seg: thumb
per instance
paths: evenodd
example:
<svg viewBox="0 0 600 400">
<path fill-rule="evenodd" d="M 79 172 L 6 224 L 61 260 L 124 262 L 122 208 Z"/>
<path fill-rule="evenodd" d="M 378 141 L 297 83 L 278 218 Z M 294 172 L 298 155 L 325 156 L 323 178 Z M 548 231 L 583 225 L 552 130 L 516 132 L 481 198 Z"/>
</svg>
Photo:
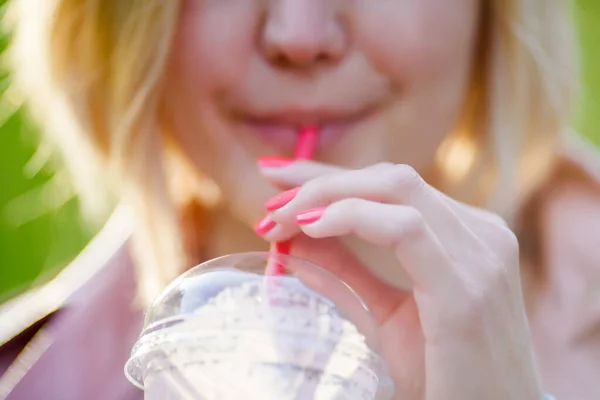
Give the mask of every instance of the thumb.
<svg viewBox="0 0 600 400">
<path fill-rule="evenodd" d="M 370 268 L 363 263 L 345 246 L 336 238 L 313 239 L 303 235 L 299 235 L 294 239 L 293 248 L 293 255 L 305 259 L 330 272 L 346 284 L 365 302 L 378 324 L 386 320 L 411 294 L 407 291 L 399 288 L 376 275 Z M 326 297 L 331 297 L 329 287 L 323 282 L 319 282 L 307 277 L 305 284 Z M 301 275 L 300 280 L 305 280 Z"/>
</svg>

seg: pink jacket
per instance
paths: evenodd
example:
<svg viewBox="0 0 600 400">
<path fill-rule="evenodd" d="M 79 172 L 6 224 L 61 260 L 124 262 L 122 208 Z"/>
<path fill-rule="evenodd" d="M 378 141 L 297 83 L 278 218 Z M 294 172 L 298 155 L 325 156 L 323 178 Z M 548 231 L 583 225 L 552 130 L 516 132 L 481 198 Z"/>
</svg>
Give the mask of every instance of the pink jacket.
<svg viewBox="0 0 600 400">
<path fill-rule="evenodd" d="M 143 311 L 134 309 L 135 280 L 131 261 L 128 255 L 126 243 L 127 229 L 122 213 L 116 212 L 103 232 L 82 254 L 78 259 L 54 280 L 39 290 L 34 290 L 0 308 L 0 337 L 12 337 L 0 346 L 0 399 L 19 400 L 50 399 L 49 400 L 133 400 L 143 399 L 143 392 L 135 387 L 126 380 L 123 370 L 130 351 L 142 327 Z M 35 319 L 36 313 L 41 314 L 42 320 Z M 51 304 L 60 301 L 65 297 L 64 304 Z M 105 246 L 107 242 L 112 242 L 112 249 Z M 107 251 L 102 254 L 102 247 Z M 43 317 L 49 311 L 50 315 Z"/>
</svg>

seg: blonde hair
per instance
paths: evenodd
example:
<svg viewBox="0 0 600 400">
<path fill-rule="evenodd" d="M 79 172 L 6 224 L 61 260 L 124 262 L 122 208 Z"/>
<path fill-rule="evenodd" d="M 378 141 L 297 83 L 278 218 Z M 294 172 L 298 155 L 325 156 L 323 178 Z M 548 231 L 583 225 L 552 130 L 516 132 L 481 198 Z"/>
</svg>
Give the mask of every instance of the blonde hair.
<svg viewBox="0 0 600 400">
<path fill-rule="evenodd" d="M 178 221 L 177 207 L 169 194 L 168 177 L 164 165 L 164 140 L 157 118 L 158 98 L 173 36 L 177 28 L 180 0 L 14 0 L 17 20 L 13 52 L 19 87 L 23 88 L 33 111 L 64 150 L 64 156 L 85 199 L 96 206 L 106 204 L 98 188 L 102 173 L 109 166 L 110 176 L 119 176 L 119 195 L 132 204 L 138 215 L 139 226 L 134 236 L 140 288 L 144 298 L 150 299 L 185 267 L 183 236 Z M 439 184 L 444 190 L 463 200 L 488 206 L 502 212 L 510 212 L 535 184 L 540 181 L 551 163 L 555 141 L 568 124 L 575 68 L 569 7 L 564 0 L 482 1 L 481 41 L 474 65 L 472 91 L 466 102 L 464 115 L 456 129 L 439 148 Z"/>
</svg>

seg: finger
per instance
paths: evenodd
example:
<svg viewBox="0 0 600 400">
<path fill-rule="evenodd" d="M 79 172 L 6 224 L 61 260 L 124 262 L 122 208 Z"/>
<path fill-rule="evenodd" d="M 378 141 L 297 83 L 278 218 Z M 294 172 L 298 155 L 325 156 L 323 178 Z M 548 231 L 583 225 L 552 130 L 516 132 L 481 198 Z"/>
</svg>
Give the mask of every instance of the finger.
<svg viewBox="0 0 600 400">
<path fill-rule="evenodd" d="M 309 181 L 319 177 L 332 175 L 347 171 L 349 171 L 341 167 L 307 160 L 300 160 L 284 166 L 271 167 L 267 166 L 260 166 L 262 174 L 275 185 L 285 189 L 292 187 L 297 187 Z M 261 232 L 260 236 L 264 239 L 271 242 L 288 240 L 299 234 L 301 231 L 293 218 L 287 222 L 277 221 L 273 228 L 266 232 Z M 373 169 L 383 168 L 389 164 L 381 163 L 368 168 Z M 264 218 L 271 218 L 269 216 Z"/>
<path fill-rule="evenodd" d="M 499 216 L 490 212 L 466 205 L 447 197 L 448 204 L 473 234 L 487 242 L 493 241 L 508 228 L 506 222 Z M 301 231 L 300 227 L 295 223 L 288 223 L 282 224 L 278 223 L 273 229 L 262 236 L 266 241 L 272 242 L 288 240 L 298 235 Z"/>
<path fill-rule="evenodd" d="M 378 185 L 377 181 L 370 178 L 374 172 L 384 181 L 378 196 L 374 189 L 366 190 L 365 198 L 387 202 L 391 197 L 394 202 L 400 200 L 393 191 L 393 187 L 388 183 L 394 180 L 390 176 L 403 167 L 385 162 L 360 170 L 346 170 L 340 167 L 309 161 L 299 161 L 285 167 L 271 168 L 261 168 L 263 174 L 275 184 L 282 188 L 286 188 L 319 178 L 325 181 L 324 186 L 332 191 L 336 189 L 331 183 L 336 182 L 333 178 L 329 180 L 332 175 L 337 175 L 340 179 L 340 185 L 344 186 L 350 190 L 345 196 L 342 192 L 338 198 L 327 199 L 327 192 L 319 188 L 316 183 L 313 190 L 318 192 L 324 198 L 321 202 L 317 197 L 314 203 L 308 203 L 304 209 L 322 206 L 345 197 L 361 197 L 361 193 L 352 192 L 352 187 L 347 186 L 347 182 L 357 182 L 364 178 L 370 181 L 373 185 Z M 432 187 L 427 185 L 431 191 L 438 195 L 443 202 L 470 231 L 477 236 L 487 240 L 495 238 L 499 231 L 506 229 L 507 224 L 501 217 L 489 211 L 459 202 Z M 266 236 L 265 240 L 286 240 L 297 234 L 299 230 L 291 221 L 295 217 L 293 209 L 288 215 L 278 215 L 274 216 L 280 223 L 284 223 L 284 227 L 279 227 Z M 339 176 L 343 172 L 347 172 L 346 176 Z"/>
<path fill-rule="evenodd" d="M 342 167 L 305 160 L 298 160 L 282 167 L 269 167 L 259 166 L 260 173 L 271 183 L 276 186 L 284 189 L 291 188 L 302 185 L 307 182 L 318 177 L 330 175 L 346 171 Z"/>
<path fill-rule="evenodd" d="M 293 255 L 306 259 L 321 267 L 326 269 L 345 283 L 364 301 L 378 323 L 385 321 L 411 293 L 395 286 L 378 276 L 355 256 L 337 238 L 331 238 L 316 240 L 301 234 L 294 240 Z M 327 297 L 327 288 L 313 279 L 308 279 L 306 283 L 317 292 L 322 293 Z"/>
<path fill-rule="evenodd" d="M 349 198 L 360 198 L 380 203 L 406 205 L 417 209 L 427 224 L 436 234 L 444 245 L 452 251 L 456 249 L 462 249 L 466 246 L 458 246 L 465 240 L 465 236 L 470 233 L 456 213 L 435 189 L 431 188 L 413 169 L 407 166 L 391 165 L 378 165 L 378 166 L 357 170 L 349 170 L 329 175 L 321 176 L 308 182 L 296 191 L 291 199 L 287 198 L 288 194 L 284 194 L 280 197 L 283 204 L 280 208 L 273 211 L 271 217 L 280 224 L 291 225 L 299 213 L 310 209 L 324 207 L 341 200 Z"/>
<path fill-rule="evenodd" d="M 289 240 L 295 237 L 302 232 L 297 223 L 292 224 L 277 224 L 269 231 L 260 236 L 264 239 L 269 242 L 280 242 Z"/>
<path fill-rule="evenodd" d="M 327 176 L 349 170 L 338 166 L 309 161 L 304 160 L 295 162 L 283 167 L 261 167 L 261 173 L 272 183 L 282 188 L 292 188 L 303 184 L 309 181 L 323 176 Z M 507 226 L 506 221 L 496 214 L 482 208 L 476 207 L 457 201 L 435 188 L 430 186 L 431 190 L 435 191 L 460 218 L 464 218 L 468 222 L 472 222 L 479 225 L 481 221 L 487 222 L 499 226 Z M 368 168 L 370 170 L 390 170 L 399 166 L 389 163 L 380 163 Z"/>
<path fill-rule="evenodd" d="M 412 279 L 416 288 L 433 293 L 440 287 L 459 282 L 456 272 L 453 267 L 451 255 L 446 251 L 418 210 L 409 206 L 382 204 L 362 199 L 346 199 L 335 203 L 324 209 L 314 210 L 299 216 L 298 220 L 305 234 L 314 238 L 323 238 L 354 234 L 369 242 L 383 246 L 393 246 L 401 263 Z"/>
</svg>

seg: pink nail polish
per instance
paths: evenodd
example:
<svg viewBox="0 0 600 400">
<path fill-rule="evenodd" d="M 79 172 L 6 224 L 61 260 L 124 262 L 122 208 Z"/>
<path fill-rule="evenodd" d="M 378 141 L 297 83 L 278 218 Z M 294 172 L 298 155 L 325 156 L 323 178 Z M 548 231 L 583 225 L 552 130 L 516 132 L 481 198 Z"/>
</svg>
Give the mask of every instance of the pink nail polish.
<svg viewBox="0 0 600 400">
<path fill-rule="evenodd" d="M 296 221 L 301 225 L 306 225 L 311 224 L 319 220 L 323 215 L 325 211 L 325 208 L 319 208 L 307 211 L 300 214 L 296 217 Z"/>
<path fill-rule="evenodd" d="M 255 232 L 260 236 L 264 235 L 273 229 L 277 224 L 277 223 L 268 216 L 266 216 L 255 225 L 254 228 Z"/>
<path fill-rule="evenodd" d="M 266 168 L 278 168 L 287 166 L 293 163 L 293 161 L 287 158 L 276 156 L 268 156 L 259 158 L 258 163 L 259 167 Z"/>
<path fill-rule="evenodd" d="M 266 202 L 265 207 L 268 211 L 274 211 L 279 209 L 286 205 L 294 199 L 301 187 L 298 187 L 293 189 L 286 191 L 270 199 Z"/>
</svg>

